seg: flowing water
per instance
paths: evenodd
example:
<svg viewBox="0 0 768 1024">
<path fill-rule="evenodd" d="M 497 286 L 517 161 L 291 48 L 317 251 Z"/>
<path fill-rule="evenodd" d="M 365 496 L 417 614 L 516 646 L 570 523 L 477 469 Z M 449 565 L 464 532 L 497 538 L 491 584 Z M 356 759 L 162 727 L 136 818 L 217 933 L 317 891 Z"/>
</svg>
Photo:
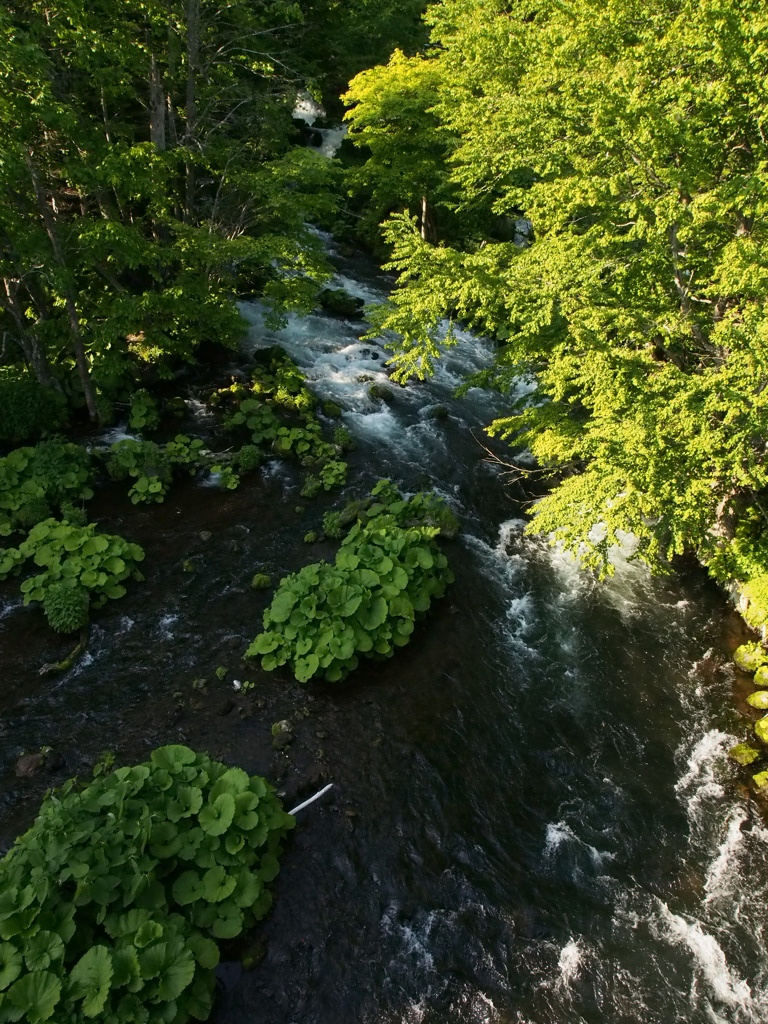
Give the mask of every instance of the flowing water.
<svg viewBox="0 0 768 1024">
<path fill-rule="evenodd" d="M 249 768 L 276 775 L 290 792 L 297 771 L 333 790 L 303 812 L 285 857 L 275 910 L 257 932 L 264 957 L 253 971 L 223 970 L 218 1024 L 570 1024 L 604 1022 L 756 1024 L 768 1020 L 768 831 L 744 794 L 725 752 L 745 730 L 734 710 L 728 656 L 739 628 L 722 598 L 698 571 L 658 581 L 617 552 L 617 574 L 604 586 L 585 579 L 563 555 L 524 534 L 524 507 L 505 490 L 502 469 L 485 460 L 480 429 L 505 403 L 481 390 L 452 398 L 465 374 L 488 364 L 485 344 L 463 335 L 430 382 L 394 390 L 391 405 L 369 398 L 370 383 L 387 383 L 382 349 L 360 339 L 361 325 L 319 315 L 290 321 L 283 331 L 266 330 L 258 305 L 242 308 L 251 325 L 246 352 L 277 342 L 296 360 L 321 398 L 338 400 L 358 445 L 348 493 L 360 494 L 380 475 L 396 477 L 407 490 L 434 485 L 462 518 L 464 533 L 447 547 L 457 582 L 394 660 L 362 668 L 342 685 L 316 687 L 307 705 L 298 685 L 259 674 L 256 689 L 234 712 L 211 676 L 217 663 L 231 666 L 256 631 L 266 598 L 255 598 L 246 583 L 257 567 L 280 573 L 333 551 L 295 543 L 320 517 L 316 508 L 297 506 L 300 479 L 282 463 L 267 464 L 259 481 L 227 494 L 189 482 L 157 509 L 135 510 L 109 493 L 99 498 L 103 522 L 148 546 L 148 582 L 99 615 L 87 657 L 53 682 L 30 669 L 51 656 L 38 612 L 19 609 L 14 586 L 0 588 L 0 641 L 8 682 L 3 700 L 1 804 L 4 835 L 32 816 L 43 783 L 12 776 L 18 754 L 53 742 L 64 758 L 63 776 L 82 769 L 106 746 L 128 758 L 159 742 L 184 739 Z M 335 256 L 339 285 L 371 301 L 388 285 L 371 267 Z M 269 750 L 269 723 L 296 708 L 297 739 L 288 759 Z M 209 679 L 209 701 L 188 697 L 195 675 Z"/>
</svg>

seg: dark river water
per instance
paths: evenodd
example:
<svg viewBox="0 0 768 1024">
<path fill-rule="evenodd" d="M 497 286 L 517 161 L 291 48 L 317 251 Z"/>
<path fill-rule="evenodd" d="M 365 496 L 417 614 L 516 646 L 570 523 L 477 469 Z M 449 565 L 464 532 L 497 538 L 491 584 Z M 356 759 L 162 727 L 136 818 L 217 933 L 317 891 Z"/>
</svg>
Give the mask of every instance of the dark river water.
<svg viewBox="0 0 768 1024">
<path fill-rule="evenodd" d="M 308 698 L 297 684 L 244 667 L 239 661 L 270 595 L 255 595 L 246 585 L 257 568 L 281 574 L 333 550 L 299 542 L 329 504 L 302 503 L 297 475 L 277 462 L 234 493 L 190 482 L 175 489 L 161 508 L 137 510 L 108 490 L 93 506 L 102 523 L 147 547 L 147 582 L 98 615 L 87 656 L 63 676 L 39 678 L 38 665 L 66 651 L 43 627 L 39 612 L 19 609 L 15 583 L 0 587 L 0 648 L 7 681 L 2 695 L 1 832 L 6 841 L 32 819 L 45 785 L 87 768 L 103 749 L 114 750 L 120 761 L 143 756 L 155 744 L 181 739 L 274 778 L 291 797 L 331 781 L 335 788 L 304 812 L 286 851 L 274 911 L 254 937 L 262 959 L 252 971 L 224 970 L 218 1024 L 485 1024 L 765 1022 L 768 1017 L 768 831 L 750 805 L 726 751 L 746 730 L 735 710 L 729 656 L 741 629 L 721 596 L 698 571 L 659 581 L 618 553 L 616 576 L 596 585 L 548 545 L 523 535 L 524 510 L 473 436 L 505 403 L 476 389 L 459 401 L 451 396 L 465 373 L 485 366 L 490 354 L 479 340 L 464 335 L 431 382 L 398 389 L 390 406 L 368 398 L 369 379 L 385 382 L 382 350 L 358 340 L 359 325 L 319 316 L 291 320 L 284 331 L 267 331 L 257 306 L 245 306 L 251 350 L 278 341 L 302 367 L 319 396 L 338 400 L 357 443 L 348 493 L 361 494 L 380 476 L 393 476 L 407 489 L 435 486 L 462 518 L 464 533 L 447 547 L 457 583 L 394 660 L 362 669 L 342 685 L 317 687 Z M 50 778 L 17 779 L 15 760 L 45 743 L 54 746 L 61 760 Z M 338 258 L 338 282 L 370 301 L 385 287 L 370 268 Z M 295 721 L 296 739 L 287 756 L 270 750 L 269 725 L 285 715 Z M 246 673 L 257 685 L 245 696 L 233 683 Z M 205 412 L 192 395 L 189 408 L 206 430 Z M 433 417 L 435 404 L 447 406 L 448 418 Z"/>
</svg>

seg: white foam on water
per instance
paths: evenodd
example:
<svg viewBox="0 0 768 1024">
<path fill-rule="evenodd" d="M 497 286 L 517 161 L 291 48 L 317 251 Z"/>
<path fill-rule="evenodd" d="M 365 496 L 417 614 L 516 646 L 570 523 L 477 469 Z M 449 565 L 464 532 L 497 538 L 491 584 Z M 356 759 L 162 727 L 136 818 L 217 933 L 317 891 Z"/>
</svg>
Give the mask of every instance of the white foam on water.
<svg viewBox="0 0 768 1024">
<path fill-rule="evenodd" d="M 126 440 L 132 440 L 141 441 L 142 438 L 140 434 L 130 432 L 127 428 L 127 422 L 119 425 L 109 428 L 96 437 L 89 448 L 95 448 L 110 447 L 114 444 Z"/>
<path fill-rule="evenodd" d="M 711 1005 L 712 1000 L 733 1011 L 737 1011 L 737 1020 L 764 1022 L 768 1004 L 764 993 L 755 995 L 748 983 L 730 968 L 725 954 L 718 940 L 707 932 L 700 921 L 688 919 L 672 912 L 665 903 L 661 903 L 656 918 L 651 921 L 652 930 L 658 938 L 688 950 L 692 957 L 693 975 L 691 986 L 691 997 L 694 1004 L 703 999 L 710 1004 L 706 1009 L 717 1015 L 717 1008 Z M 715 1016 L 716 1021 L 732 1019 Z"/>
<path fill-rule="evenodd" d="M 23 598 L 14 599 L 16 598 L 3 602 L 0 606 L 0 621 L 10 615 L 15 611 L 23 607 Z"/>
<path fill-rule="evenodd" d="M 178 621 L 179 617 L 178 613 L 169 613 L 162 615 L 158 622 L 158 629 L 164 639 L 169 640 L 173 638 L 174 632 L 171 627 Z"/>
<path fill-rule="evenodd" d="M 709 832 L 711 826 L 706 816 L 707 805 L 712 802 L 719 802 L 724 797 L 724 790 L 718 775 L 727 763 L 727 750 L 736 743 L 736 738 L 718 729 L 710 729 L 698 738 L 686 760 L 684 772 L 675 785 L 675 792 L 685 804 L 691 826 L 697 831 Z"/>
<path fill-rule="evenodd" d="M 605 864 L 615 859 L 615 854 L 609 851 L 602 851 L 581 839 L 566 821 L 561 820 L 557 822 L 549 822 L 546 828 L 545 846 L 543 852 L 544 860 L 551 862 L 562 847 L 572 845 L 584 851 L 587 855 L 593 867 L 598 873 L 602 873 Z"/>
<path fill-rule="evenodd" d="M 216 488 L 220 486 L 221 478 L 221 473 L 209 471 L 199 478 L 199 485 L 205 488 Z"/>
<path fill-rule="evenodd" d="M 384 301 L 387 297 L 387 293 L 383 288 L 379 288 L 369 283 L 364 283 L 340 273 L 335 273 L 329 286 L 333 288 L 343 289 L 353 296 L 363 299 L 367 303 L 371 303 Z"/>
<path fill-rule="evenodd" d="M 562 992 L 568 992 L 573 984 L 581 975 L 584 964 L 584 951 L 580 940 L 572 938 L 561 950 L 558 960 L 559 975 L 555 983 L 557 988 Z"/>
<path fill-rule="evenodd" d="M 427 913 L 420 920 L 408 921 L 398 920 L 396 906 L 392 903 L 385 911 L 381 921 L 382 932 L 387 936 L 394 938 L 400 947 L 399 957 L 406 960 L 420 972 L 432 973 L 434 969 L 434 960 L 429 948 L 430 933 L 434 922 L 434 912 Z"/>
</svg>

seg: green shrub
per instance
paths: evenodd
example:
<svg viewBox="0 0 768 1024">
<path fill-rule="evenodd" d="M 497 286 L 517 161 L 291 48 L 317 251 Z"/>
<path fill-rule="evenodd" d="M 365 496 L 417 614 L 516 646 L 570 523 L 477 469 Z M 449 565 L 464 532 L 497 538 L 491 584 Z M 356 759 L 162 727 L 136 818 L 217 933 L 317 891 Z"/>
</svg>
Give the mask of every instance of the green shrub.
<svg viewBox="0 0 768 1024">
<path fill-rule="evenodd" d="M 117 442 L 110 447 L 107 463 L 107 470 L 112 479 L 119 481 L 131 478 L 134 482 L 129 491 L 129 496 L 133 504 L 141 503 L 146 504 L 163 502 L 172 479 L 172 469 L 164 448 L 150 441 L 144 441 L 128 438 Z"/>
<path fill-rule="evenodd" d="M 92 463 L 88 452 L 79 445 L 50 439 L 35 446 L 16 449 L 0 460 L 0 535 L 8 535 L 16 527 L 27 528 L 35 523 L 46 506 L 49 512 L 65 503 L 92 497 Z"/>
<path fill-rule="evenodd" d="M 333 442 L 340 452 L 345 452 L 355 450 L 356 443 L 350 432 L 346 427 L 341 426 L 334 429 Z"/>
<path fill-rule="evenodd" d="M 35 439 L 44 434 L 54 432 L 64 427 L 68 420 L 67 402 L 62 393 L 30 380 L 12 379 L 0 379 L 0 441 L 15 442 Z"/>
<path fill-rule="evenodd" d="M 141 389 L 132 394 L 130 406 L 129 425 L 132 430 L 151 431 L 156 429 L 160 421 L 157 403 L 147 390 Z"/>
<path fill-rule="evenodd" d="M 342 514 L 338 511 L 329 511 L 324 514 L 323 519 L 323 531 L 326 536 L 331 539 L 339 539 L 343 533 Z"/>
<path fill-rule="evenodd" d="M 324 490 L 328 491 L 334 488 L 342 487 L 346 484 L 347 476 L 348 464 L 342 461 L 332 460 L 321 467 L 319 471 L 319 476 Z"/>
<path fill-rule="evenodd" d="M 28 558 L 45 571 L 25 580 L 21 585 L 25 605 L 35 602 L 42 603 L 51 625 L 55 629 L 77 619 L 76 629 L 83 624 L 75 613 L 77 608 L 88 603 L 100 608 L 108 599 L 117 599 L 125 594 L 124 581 L 131 577 L 142 579 L 136 565 L 144 558 L 143 548 L 114 535 L 98 534 L 94 524 L 84 527 L 49 519 L 33 527 L 27 539 L 14 549 L 0 549 L 0 580 L 19 571 Z M 80 597 L 61 596 L 62 589 L 70 589 L 79 593 Z M 48 596 L 51 588 L 55 588 L 53 597 Z"/>
<path fill-rule="evenodd" d="M 249 431 L 253 445 L 260 445 L 271 441 L 275 438 L 280 427 L 280 422 L 270 406 L 255 398 L 246 398 L 240 402 L 237 410 L 225 418 L 224 423 L 225 427 L 230 429 L 242 426 Z"/>
<path fill-rule="evenodd" d="M 76 506 L 71 502 L 67 501 L 61 503 L 61 516 L 64 521 L 76 526 L 85 526 L 87 523 L 87 515 L 82 506 Z"/>
<path fill-rule="evenodd" d="M 226 489 L 232 490 L 237 488 L 240 483 L 240 478 L 231 464 L 220 462 L 210 466 L 211 473 L 218 474 L 218 485 Z"/>
<path fill-rule="evenodd" d="M 51 516 L 51 509 L 44 497 L 38 496 L 29 496 L 25 497 L 15 514 L 15 521 L 18 527 L 24 530 L 28 530 L 39 522 Z"/>
<path fill-rule="evenodd" d="M 310 474 L 306 478 L 300 492 L 300 496 L 311 499 L 315 497 L 322 488 L 322 482 L 318 476 Z"/>
<path fill-rule="evenodd" d="M 62 581 L 49 585 L 45 591 L 42 602 L 45 615 L 49 624 L 54 631 L 65 634 L 81 629 L 87 625 L 89 614 L 89 595 L 87 590 L 79 585 L 71 586 Z"/>
<path fill-rule="evenodd" d="M 323 673 L 329 681 L 338 681 L 358 665 L 358 654 L 388 656 L 409 641 L 417 613 L 427 612 L 433 598 L 440 597 L 454 577 L 435 541 L 439 528 L 430 526 L 399 527 L 396 515 L 406 516 L 409 503 L 400 499 L 396 513 L 380 512 L 364 526 L 357 521 L 345 538 L 333 565 L 323 562 L 312 564 L 283 579 L 263 619 L 264 631 L 249 645 L 245 658 L 261 657 L 261 665 L 267 672 L 287 663 L 301 683 Z"/>
<path fill-rule="evenodd" d="M 202 440 L 198 438 L 193 439 L 186 435 L 178 434 L 173 440 L 166 443 L 163 450 L 165 458 L 170 465 L 177 468 L 186 469 L 190 475 L 195 475 L 199 468 L 208 464 L 208 456 Z"/>
<path fill-rule="evenodd" d="M 255 445 L 244 445 L 236 455 L 236 460 L 238 467 L 241 472 L 252 472 L 259 468 L 263 460 L 263 454 L 259 448 Z"/>
<path fill-rule="evenodd" d="M 219 953 L 216 940 L 233 939 L 265 914 L 272 902 L 267 886 L 277 874 L 280 839 L 295 822 L 282 809 L 271 787 L 262 779 L 224 765 L 181 745 L 156 749 L 147 763 L 99 775 L 84 788 L 72 780 L 46 798 L 36 821 L 0 864 L 0 1020 L 73 1024 L 183 1024 L 191 1018 L 206 1020 L 211 1011 Z"/>
</svg>

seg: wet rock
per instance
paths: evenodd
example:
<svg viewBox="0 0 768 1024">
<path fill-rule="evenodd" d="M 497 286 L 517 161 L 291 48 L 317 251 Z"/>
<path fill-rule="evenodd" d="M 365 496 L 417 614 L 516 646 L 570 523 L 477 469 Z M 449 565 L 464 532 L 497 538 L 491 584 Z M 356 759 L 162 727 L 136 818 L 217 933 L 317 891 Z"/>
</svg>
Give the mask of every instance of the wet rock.
<svg viewBox="0 0 768 1024">
<path fill-rule="evenodd" d="M 260 939 L 245 950 L 243 954 L 241 963 L 244 971 L 248 971 L 252 970 L 262 962 L 266 956 L 267 952 L 267 946 L 264 939 Z"/>
<path fill-rule="evenodd" d="M 292 777 L 286 786 L 285 800 L 287 807 L 293 807 L 312 796 L 328 782 L 328 775 L 323 765 L 315 761 Z"/>
<path fill-rule="evenodd" d="M 368 390 L 368 394 L 371 399 L 381 401 L 388 405 L 393 403 L 395 400 L 395 395 L 391 388 L 380 384 L 373 384 Z"/>
<path fill-rule="evenodd" d="M 18 760 L 15 767 L 15 773 L 17 777 L 22 778 L 32 777 L 38 774 L 42 769 L 45 763 L 45 758 L 42 752 L 37 753 L 22 755 Z"/>
<path fill-rule="evenodd" d="M 363 310 L 364 302 L 361 298 L 354 296 L 342 289 L 330 289 L 326 288 L 321 291 L 319 298 L 320 306 L 330 315 L 343 318 L 359 319 Z"/>
<path fill-rule="evenodd" d="M 435 405 L 426 410 L 426 418 L 436 420 L 446 420 L 449 416 L 449 411 L 446 405 Z"/>
<path fill-rule="evenodd" d="M 231 699 L 229 699 L 222 704 L 219 708 L 217 712 L 219 716 L 224 717 L 230 714 L 237 704 Z"/>
<path fill-rule="evenodd" d="M 756 672 L 761 666 L 768 664 L 768 653 L 760 644 L 754 643 L 748 643 L 740 646 L 734 651 L 733 659 L 736 666 L 744 671 L 752 673 Z"/>
<path fill-rule="evenodd" d="M 290 721 L 286 719 L 273 724 L 271 731 L 273 739 L 272 744 L 273 749 L 280 751 L 285 750 L 293 741 L 293 727 Z"/>
<path fill-rule="evenodd" d="M 66 765 L 66 760 L 60 752 L 54 748 L 49 748 L 45 754 L 45 766 L 47 771 L 54 772 L 63 769 Z"/>
<path fill-rule="evenodd" d="M 214 533 L 208 530 L 204 530 L 199 533 L 200 540 L 204 542 L 204 543 L 208 543 L 212 538 Z"/>
</svg>

